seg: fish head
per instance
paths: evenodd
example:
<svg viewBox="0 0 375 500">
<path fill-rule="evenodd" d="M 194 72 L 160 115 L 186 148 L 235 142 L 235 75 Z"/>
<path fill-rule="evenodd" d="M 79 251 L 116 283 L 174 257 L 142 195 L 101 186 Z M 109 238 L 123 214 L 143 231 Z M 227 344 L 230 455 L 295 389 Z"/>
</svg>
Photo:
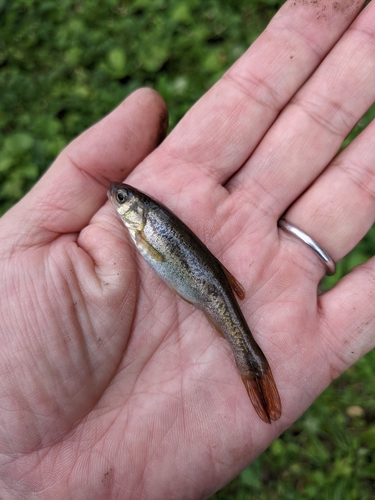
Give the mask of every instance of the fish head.
<svg viewBox="0 0 375 500">
<path fill-rule="evenodd" d="M 141 231 L 145 225 L 146 219 L 145 213 L 146 209 L 144 203 L 141 199 L 137 191 L 128 185 L 120 183 L 112 183 L 107 193 L 108 198 L 112 203 L 120 216 L 123 222 L 130 232 Z"/>
</svg>

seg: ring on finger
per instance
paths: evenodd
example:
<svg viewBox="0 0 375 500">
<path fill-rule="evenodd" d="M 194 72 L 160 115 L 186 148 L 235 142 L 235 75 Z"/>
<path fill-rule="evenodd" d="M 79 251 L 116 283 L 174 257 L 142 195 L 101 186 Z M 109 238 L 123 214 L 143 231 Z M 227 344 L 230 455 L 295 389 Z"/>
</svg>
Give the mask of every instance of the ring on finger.
<svg viewBox="0 0 375 500">
<path fill-rule="evenodd" d="M 306 244 L 309 248 L 313 250 L 315 254 L 319 257 L 325 266 L 327 275 L 333 275 L 336 270 L 335 262 L 333 260 L 329 255 L 316 241 L 303 231 L 295 226 L 291 224 L 284 219 L 280 219 L 278 222 L 278 226 L 285 231 L 294 236 Z"/>
</svg>

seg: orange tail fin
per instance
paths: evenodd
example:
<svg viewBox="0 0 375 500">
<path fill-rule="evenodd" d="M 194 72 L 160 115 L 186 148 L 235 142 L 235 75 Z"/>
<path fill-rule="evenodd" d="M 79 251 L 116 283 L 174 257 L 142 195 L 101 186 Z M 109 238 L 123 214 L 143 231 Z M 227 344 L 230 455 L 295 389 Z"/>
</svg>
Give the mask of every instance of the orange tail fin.
<svg viewBox="0 0 375 500">
<path fill-rule="evenodd" d="M 262 375 L 254 374 L 248 378 L 242 377 L 242 379 L 246 388 L 250 399 L 259 417 L 266 423 L 271 423 L 271 420 L 277 420 L 280 418 L 282 409 L 279 394 L 270 368 L 268 367 L 267 371 Z"/>
</svg>

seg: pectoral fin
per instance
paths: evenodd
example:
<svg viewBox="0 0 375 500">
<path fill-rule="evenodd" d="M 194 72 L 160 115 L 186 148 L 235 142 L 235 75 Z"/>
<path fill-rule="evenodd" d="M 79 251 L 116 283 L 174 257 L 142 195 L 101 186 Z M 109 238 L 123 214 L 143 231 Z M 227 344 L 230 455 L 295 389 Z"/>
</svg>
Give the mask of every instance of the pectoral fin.
<svg viewBox="0 0 375 500">
<path fill-rule="evenodd" d="M 235 292 L 239 299 L 243 300 L 245 297 L 245 291 L 243 287 L 233 275 L 221 264 L 223 270 L 229 282 L 230 286 L 234 292 Z"/>
<path fill-rule="evenodd" d="M 165 260 L 162 254 L 161 254 L 150 244 L 148 242 L 141 231 L 138 231 L 135 235 L 135 239 L 137 244 L 139 248 L 142 252 L 147 254 L 148 256 L 157 261 L 162 262 Z"/>
</svg>

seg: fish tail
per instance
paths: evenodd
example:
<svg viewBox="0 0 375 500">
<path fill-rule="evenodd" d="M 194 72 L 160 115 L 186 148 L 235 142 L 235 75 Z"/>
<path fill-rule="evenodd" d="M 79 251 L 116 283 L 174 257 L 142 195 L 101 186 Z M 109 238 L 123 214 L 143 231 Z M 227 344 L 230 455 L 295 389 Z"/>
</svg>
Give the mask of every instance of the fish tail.
<svg viewBox="0 0 375 500">
<path fill-rule="evenodd" d="M 267 365 L 263 373 L 256 373 L 252 372 L 249 376 L 242 376 L 242 379 L 246 388 L 250 399 L 259 417 L 265 422 L 270 424 L 272 420 L 278 420 L 281 415 L 281 403 L 279 395 L 270 367 Z"/>
</svg>

